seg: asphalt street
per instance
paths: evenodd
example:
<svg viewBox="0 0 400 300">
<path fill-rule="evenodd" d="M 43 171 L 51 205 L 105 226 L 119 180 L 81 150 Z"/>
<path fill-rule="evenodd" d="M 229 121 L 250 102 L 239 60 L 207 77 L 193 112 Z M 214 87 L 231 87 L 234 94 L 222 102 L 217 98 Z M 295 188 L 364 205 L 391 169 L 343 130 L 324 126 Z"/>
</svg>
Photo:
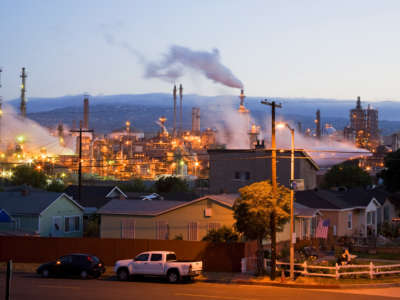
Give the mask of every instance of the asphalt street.
<svg viewBox="0 0 400 300">
<path fill-rule="evenodd" d="M 350 290 L 320 290 L 276 287 L 232 284 L 217 284 L 198 282 L 171 284 L 159 279 L 146 279 L 138 281 L 120 282 L 110 278 L 106 278 L 94 280 L 66 279 L 53 278 L 45 279 L 33 274 L 24 274 L 14 274 L 12 285 L 11 299 L 15 300 L 26 299 L 55 299 L 59 300 L 68 299 L 116 299 L 120 300 L 129 299 L 172 299 L 176 300 L 187 299 L 195 300 L 204 299 L 240 300 L 261 299 L 302 299 L 342 300 L 349 299 L 353 300 L 364 299 L 392 299 L 400 296 L 400 288 L 390 288 Z M 5 276 L 1 274 L 0 278 L 1 300 L 4 296 Z"/>
</svg>

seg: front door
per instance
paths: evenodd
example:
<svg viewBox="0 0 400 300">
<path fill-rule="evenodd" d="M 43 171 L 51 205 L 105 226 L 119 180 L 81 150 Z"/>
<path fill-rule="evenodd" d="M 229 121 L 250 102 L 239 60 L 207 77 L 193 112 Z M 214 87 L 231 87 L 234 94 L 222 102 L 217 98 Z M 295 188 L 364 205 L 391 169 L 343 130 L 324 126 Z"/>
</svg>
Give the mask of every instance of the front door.
<svg viewBox="0 0 400 300">
<path fill-rule="evenodd" d="M 145 274 L 145 269 L 146 269 L 148 265 L 149 255 L 148 253 L 145 253 L 141 254 L 134 259 L 133 266 L 133 272 L 136 274 Z"/>
<path fill-rule="evenodd" d="M 162 275 L 163 273 L 163 266 L 162 253 L 152 253 L 151 256 L 150 260 L 147 266 L 145 271 L 146 273 L 144 274 L 155 275 Z"/>
</svg>

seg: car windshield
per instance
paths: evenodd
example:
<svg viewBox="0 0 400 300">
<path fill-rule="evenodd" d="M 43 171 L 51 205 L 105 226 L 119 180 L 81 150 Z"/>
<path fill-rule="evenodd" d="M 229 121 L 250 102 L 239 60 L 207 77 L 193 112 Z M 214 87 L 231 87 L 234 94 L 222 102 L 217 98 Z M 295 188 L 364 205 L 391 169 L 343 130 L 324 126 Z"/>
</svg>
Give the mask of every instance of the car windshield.
<svg viewBox="0 0 400 300">
<path fill-rule="evenodd" d="M 99 263 L 100 261 L 100 259 L 96 256 L 91 256 L 93 260 L 95 263 Z"/>
</svg>

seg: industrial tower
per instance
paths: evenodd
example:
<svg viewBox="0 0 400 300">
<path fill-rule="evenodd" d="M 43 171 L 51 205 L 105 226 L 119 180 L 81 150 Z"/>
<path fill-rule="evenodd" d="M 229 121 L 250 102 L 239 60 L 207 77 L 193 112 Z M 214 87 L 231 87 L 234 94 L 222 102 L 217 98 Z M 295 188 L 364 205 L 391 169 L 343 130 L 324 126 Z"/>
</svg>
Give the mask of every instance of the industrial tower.
<svg viewBox="0 0 400 300">
<path fill-rule="evenodd" d="M 176 137 L 176 110 L 177 102 L 176 104 L 177 90 L 176 85 L 174 85 L 173 92 L 174 109 L 173 122 L 173 137 Z"/>
<path fill-rule="evenodd" d="M 26 86 L 25 86 L 27 75 L 25 72 L 25 68 L 23 66 L 22 71 L 22 72 L 20 76 L 22 80 L 21 89 L 21 96 L 20 113 L 23 118 L 27 117 L 26 116 L 26 95 L 25 97 L 26 90 Z"/>
<path fill-rule="evenodd" d="M 316 127 L 316 138 L 319 139 L 321 138 L 321 123 L 320 112 L 319 108 L 316 112 L 316 117 L 315 121 Z"/>
<path fill-rule="evenodd" d="M 182 134 L 183 133 L 182 129 L 183 131 L 183 122 L 182 105 L 183 89 L 182 85 L 181 83 L 179 88 L 180 102 L 180 127 L 179 125 L 180 129 L 180 134 Z"/>
</svg>

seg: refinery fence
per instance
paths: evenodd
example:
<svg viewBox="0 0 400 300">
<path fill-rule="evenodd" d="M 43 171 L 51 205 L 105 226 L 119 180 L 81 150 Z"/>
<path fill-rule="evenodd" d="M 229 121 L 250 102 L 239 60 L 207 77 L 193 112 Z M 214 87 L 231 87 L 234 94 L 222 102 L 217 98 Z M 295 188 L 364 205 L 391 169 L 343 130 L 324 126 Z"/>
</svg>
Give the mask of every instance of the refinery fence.
<svg viewBox="0 0 400 300">
<path fill-rule="evenodd" d="M 295 268 L 294 272 L 304 276 L 329 277 L 339 279 L 342 277 L 349 277 L 358 275 L 361 276 L 367 276 L 372 279 L 376 277 L 377 275 L 400 274 L 400 264 L 382 265 L 374 265 L 372 261 L 366 265 L 340 265 L 336 263 L 336 265 L 331 267 L 327 266 L 310 265 L 306 261 L 302 263 L 294 263 Z M 246 258 L 242 258 L 241 263 L 241 269 L 242 273 L 251 273 L 255 272 L 257 259 L 256 257 L 248 257 Z M 290 266 L 290 263 L 277 261 L 277 267 L 279 268 L 288 270 Z M 270 260 L 264 259 L 264 266 L 267 270 Z"/>
<path fill-rule="evenodd" d="M 203 267 L 205 271 L 227 272 L 240 272 L 241 269 L 240 260 L 245 254 L 245 247 L 244 243 L 217 243 L 193 241 L 173 240 L 124 239 L 77 238 L 60 238 L 26 237 L 13 236 L 11 237 L 0 237 L 0 261 L 6 261 L 11 259 L 15 262 L 21 262 L 42 263 L 48 261 L 54 260 L 58 257 L 71 253 L 88 253 L 100 257 L 106 265 L 114 265 L 115 261 L 122 259 L 127 259 L 135 257 L 139 252 L 156 250 L 175 251 L 179 260 L 196 261 L 203 260 Z"/>
</svg>

